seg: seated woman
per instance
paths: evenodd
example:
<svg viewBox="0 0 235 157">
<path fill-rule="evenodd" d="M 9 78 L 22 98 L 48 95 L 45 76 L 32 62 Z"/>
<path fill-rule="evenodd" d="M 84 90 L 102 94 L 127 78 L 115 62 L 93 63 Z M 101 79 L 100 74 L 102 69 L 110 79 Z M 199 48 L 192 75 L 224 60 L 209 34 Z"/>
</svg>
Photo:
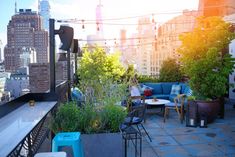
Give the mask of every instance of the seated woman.
<svg viewBox="0 0 235 157">
<path fill-rule="evenodd" d="M 138 87 L 139 83 L 138 85 L 138 79 L 137 81 L 136 74 L 134 77 L 130 79 L 130 88 L 129 86 L 130 89 L 131 97 L 141 96 L 141 94 Z M 132 102 L 132 106 L 136 106 L 141 104 L 141 99 L 133 99 Z"/>
</svg>

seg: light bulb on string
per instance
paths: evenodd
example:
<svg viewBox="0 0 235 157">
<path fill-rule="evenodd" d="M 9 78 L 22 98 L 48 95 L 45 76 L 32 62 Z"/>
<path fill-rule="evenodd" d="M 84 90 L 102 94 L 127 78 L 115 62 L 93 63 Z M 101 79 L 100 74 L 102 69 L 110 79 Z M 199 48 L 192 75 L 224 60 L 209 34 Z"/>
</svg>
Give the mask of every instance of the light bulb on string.
<svg viewBox="0 0 235 157">
<path fill-rule="evenodd" d="M 152 23 L 155 23 L 154 16 L 154 14 L 152 14 Z"/>
<path fill-rule="evenodd" d="M 96 22 L 97 27 L 97 31 L 99 31 L 99 22 Z"/>
<path fill-rule="evenodd" d="M 82 19 L 82 29 L 85 29 L 84 23 L 84 19 Z"/>
</svg>

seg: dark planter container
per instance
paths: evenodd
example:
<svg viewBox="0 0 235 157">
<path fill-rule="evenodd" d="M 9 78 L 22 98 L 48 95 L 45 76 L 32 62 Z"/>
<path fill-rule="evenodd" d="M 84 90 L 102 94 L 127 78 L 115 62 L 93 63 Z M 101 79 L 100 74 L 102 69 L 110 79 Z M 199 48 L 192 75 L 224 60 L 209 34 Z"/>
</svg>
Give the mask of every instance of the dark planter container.
<svg viewBox="0 0 235 157">
<path fill-rule="evenodd" d="M 198 105 L 198 113 L 199 115 L 202 114 L 207 116 L 207 121 L 208 123 L 212 123 L 217 117 L 220 109 L 220 102 L 219 100 L 207 101 L 197 100 L 196 102 Z"/>
<path fill-rule="evenodd" d="M 82 134 L 81 137 L 84 149 L 84 153 L 85 157 L 124 157 L 124 150 L 122 137 L 121 133 L 103 133 L 99 134 Z"/>
</svg>

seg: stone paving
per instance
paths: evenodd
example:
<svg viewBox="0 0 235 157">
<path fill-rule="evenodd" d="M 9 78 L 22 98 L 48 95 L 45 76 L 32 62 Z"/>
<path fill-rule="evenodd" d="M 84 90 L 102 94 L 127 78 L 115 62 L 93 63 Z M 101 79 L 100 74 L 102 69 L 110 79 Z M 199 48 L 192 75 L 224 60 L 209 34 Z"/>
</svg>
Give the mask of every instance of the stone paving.
<svg viewBox="0 0 235 157">
<path fill-rule="evenodd" d="M 148 115 L 146 122 L 144 125 L 147 130 L 152 138 L 152 142 L 150 142 L 146 135 L 143 137 L 142 152 L 142 157 L 235 157 L 235 109 L 232 105 L 226 104 L 225 107 L 225 119 L 218 119 L 213 123 L 208 125 L 208 128 L 200 128 L 186 127 L 185 122 L 181 124 L 175 111 L 170 111 L 170 115 L 164 124 L 163 117 L 155 114 Z M 134 151 L 133 146 L 129 143 L 128 150 L 128 157 L 134 157 Z"/>
</svg>

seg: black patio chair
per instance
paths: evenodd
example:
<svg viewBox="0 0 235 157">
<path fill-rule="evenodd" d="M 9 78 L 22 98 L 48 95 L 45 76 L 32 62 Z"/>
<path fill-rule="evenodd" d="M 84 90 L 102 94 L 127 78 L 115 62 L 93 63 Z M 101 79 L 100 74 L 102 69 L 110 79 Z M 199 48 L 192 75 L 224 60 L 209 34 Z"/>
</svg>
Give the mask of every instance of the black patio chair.
<svg viewBox="0 0 235 157">
<path fill-rule="evenodd" d="M 130 102 L 131 102 L 129 106 L 130 110 L 134 113 L 132 113 L 134 116 L 132 121 L 132 125 L 136 125 L 137 128 L 141 135 L 141 131 L 139 126 L 141 126 L 144 131 L 148 137 L 151 143 L 152 141 L 152 140 L 142 123 L 143 122 L 145 122 L 145 116 L 146 110 L 145 97 L 143 96 L 134 96 L 130 97 Z M 136 101 L 137 100 L 139 101 Z M 139 103 L 136 103 L 137 102 Z"/>
<path fill-rule="evenodd" d="M 131 111 L 133 112 L 129 112 L 128 116 L 126 117 L 124 121 L 119 127 L 120 131 L 122 134 L 122 138 L 124 139 L 125 143 L 125 157 L 127 157 L 127 144 L 128 146 L 127 142 L 130 140 L 131 140 L 134 146 L 135 150 L 135 157 L 137 157 L 138 141 L 139 139 L 139 145 L 140 157 L 141 157 L 142 153 L 142 137 L 139 131 L 135 129 L 132 125 L 132 123 L 134 116 L 134 112 L 136 111 Z"/>
</svg>

